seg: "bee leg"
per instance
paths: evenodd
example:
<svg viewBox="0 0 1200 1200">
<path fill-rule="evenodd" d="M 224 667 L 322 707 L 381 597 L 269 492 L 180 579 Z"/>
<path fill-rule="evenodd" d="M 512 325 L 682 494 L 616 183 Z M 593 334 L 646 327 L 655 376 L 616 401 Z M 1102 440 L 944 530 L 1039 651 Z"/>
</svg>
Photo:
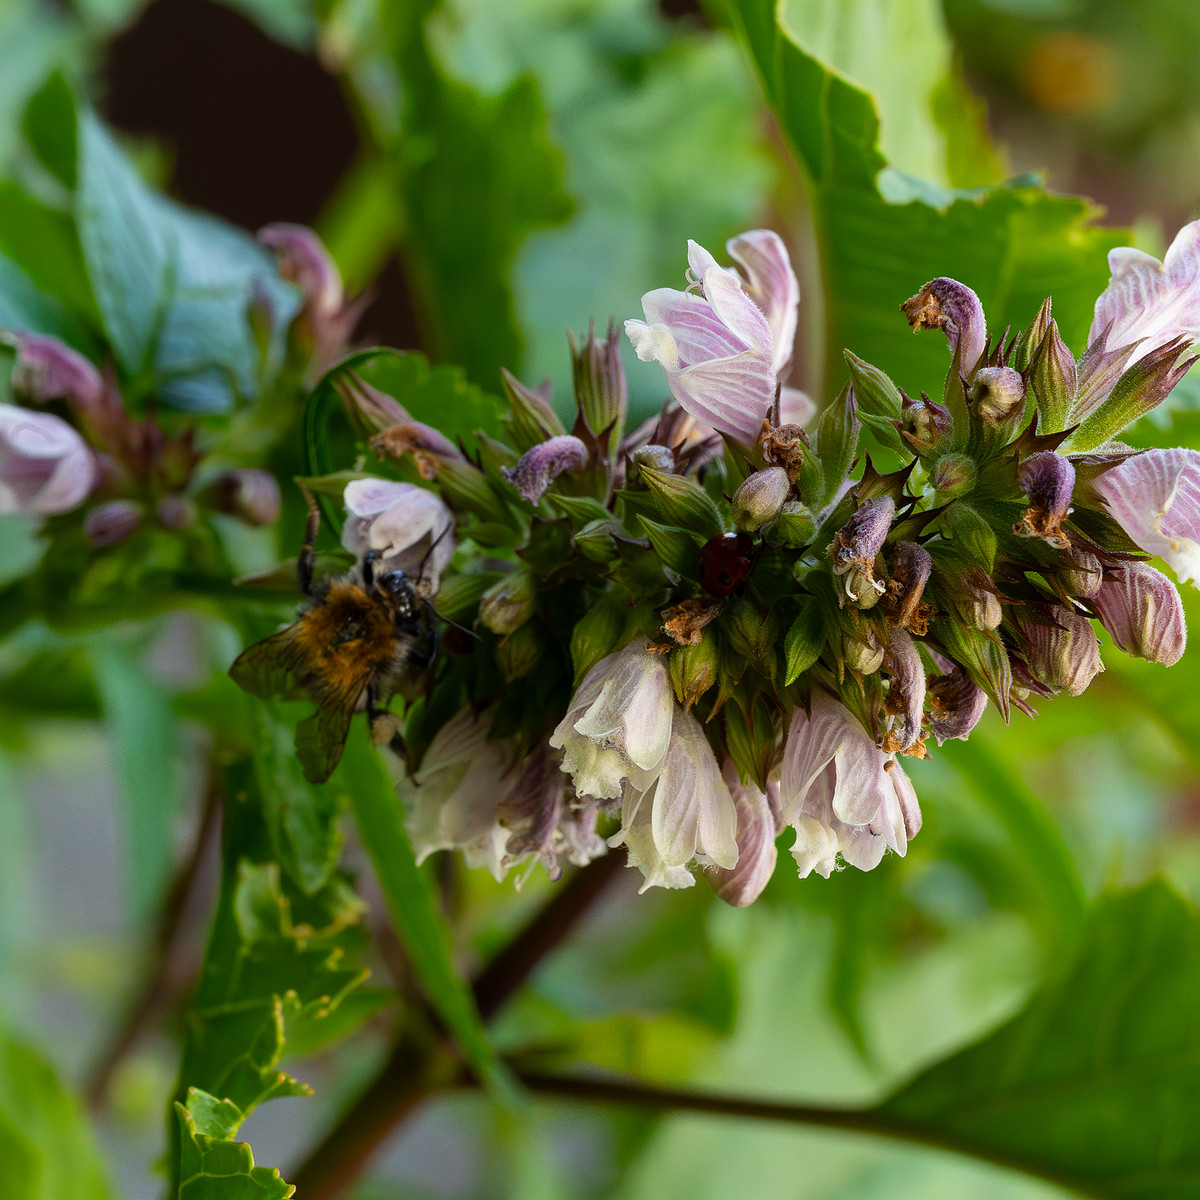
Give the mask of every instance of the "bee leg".
<svg viewBox="0 0 1200 1200">
<path fill-rule="evenodd" d="M 313 582 L 315 563 L 315 545 L 320 525 L 320 511 L 313 495 L 305 485 L 299 484 L 300 488 L 305 498 L 308 509 L 305 528 L 305 539 L 300 552 L 297 565 L 298 582 L 301 590 L 305 595 L 311 595 Z"/>
<path fill-rule="evenodd" d="M 376 691 L 373 687 L 368 691 L 366 710 L 372 739 L 376 746 L 385 746 L 403 760 L 407 752 L 407 746 L 400 731 L 399 720 L 392 712 L 380 705 Z"/>
</svg>

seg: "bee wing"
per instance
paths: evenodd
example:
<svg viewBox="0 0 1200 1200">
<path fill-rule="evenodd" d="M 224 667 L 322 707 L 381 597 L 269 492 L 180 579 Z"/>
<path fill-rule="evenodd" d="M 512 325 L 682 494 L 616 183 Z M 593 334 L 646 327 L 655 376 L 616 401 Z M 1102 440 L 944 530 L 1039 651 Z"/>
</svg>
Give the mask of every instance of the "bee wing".
<svg viewBox="0 0 1200 1200">
<path fill-rule="evenodd" d="M 299 699 L 308 691 L 298 675 L 303 661 L 296 639 L 297 626 L 294 625 L 249 647 L 235 660 L 229 671 L 231 678 L 246 691 L 261 698 Z"/>
<path fill-rule="evenodd" d="M 328 779 L 340 760 L 354 711 L 354 702 L 344 706 L 322 706 L 296 726 L 295 748 L 306 779 L 312 783 L 321 783 Z"/>
</svg>

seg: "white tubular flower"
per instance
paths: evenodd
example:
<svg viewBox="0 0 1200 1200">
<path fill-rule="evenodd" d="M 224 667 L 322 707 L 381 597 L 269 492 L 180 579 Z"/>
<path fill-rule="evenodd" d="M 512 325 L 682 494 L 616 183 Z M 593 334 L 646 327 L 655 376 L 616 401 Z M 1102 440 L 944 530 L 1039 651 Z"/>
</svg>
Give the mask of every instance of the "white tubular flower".
<svg viewBox="0 0 1200 1200">
<path fill-rule="evenodd" d="M 601 660 L 583 679 L 565 716 L 551 735 L 550 746 L 564 751 L 562 769 L 571 775 L 578 795 L 610 800 L 621 795 L 623 781 L 628 779 L 633 787 L 644 792 L 655 780 L 667 754 L 675 708 L 668 671 L 662 656 L 649 654 L 636 641 Z"/>
<path fill-rule="evenodd" d="M 67 512 L 82 503 L 96 483 L 98 472 L 96 458 L 73 427 L 52 413 L 32 412 L 14 405 L 0 405 L 0 514 L 19 513 L 50 515 Z"/>
<path fill-rule="evenodd" d="M 814 870 L 826 876 L 835 868 L 837 854 L 860 869 L 870 870 L 879 862 L 886 847 L 902 855 L 921 824 L 920 809 L 910 781 L 894 758 L 879 749 L 854 717 L 839 701 L 820 690 L 813 693 L 810 716 L 798 709 L 794 712 L 784 751 L 781 779 L 782 818 L 796 829 L 797 839 L 792 851 L 803 877 Z"/>
<path fill-rule="evenodd" d="M 777 860 L 776 838 L 781 828 L 778 809 L 779 781 L 769 781 L 767 793 L 762 792 L 753 782 L 742 783 L 732 759 L 727 759 L 722 770 L 722 776 L 728 787 L 736 808 L 738 859 L 736 867 L 729 869 L 718 867 L 705 874 L 717 895 L 732 906 L 741 907 L 751 904 L 761 893 L 773 874 Z"/>
<path fill-rule="evenodd" d="M 1181 448 L 1151 450 L 1131 456 L 1098 477 L 1092 485 L 1114 517 L 1141 549 L 1164 559 L 1173 569 L 1182 583 L 1200 579 L 1200 452 Z"/>
<path fill-rule="evenodd" d="M 509 831 L 497 829 L 496 812 L 511 763 L 506 744 L 487 740 L 491 715 L 479 715 L 465 708 L 440 729 L 433 739 L 418 770 L 412 777 L 402 775 L 396 787 L 410 814 L 408 824 L 418 864 L 436 850 L 462 848 L 470 865 L 488 865 L 497 879 L 502 879 L 501 858 Z"/>
<path fill-rule="evenodd" d="M 609 846 L 627 845 L 631 866 L 637 866 L 646 878 L 642 890 L 652 886 L 675 888 L 691 886 L 692 878 L 685 866 L 691 861 L 731 869 L 738 863 L 737 810 L 699 721 L 682 709 L 675 710 L 670 744 L 658 776 L 644 791 L 630 783 L 626 785 L 621 828 L 609 841 Z"/>
<path fill-rule="evenodd" d="M 779 373 L 790 359 L 799 291 L 782 242 L 774 233 L 759 230 L 744 234 L 728 243 L 731 255 L 745 267 L 749 280 L 743 280 L 735 271 L 720 267 L 710 253 L 694 242 L 689 242 L 690 276 L 699 293 L 663 288 L 646 293 L 642 299 L 646 321 L 628 320 L 624 327 L 640 359 L 662 364 L 671 392 L 689 415 L 744 444 L 753 444 L 774 401 Z"/>
<path fill-rule="evenodd" d="M 401 570 L 415 579 L 419 576 L 429 582 L 434 590 L 454 553 L 453 514 L 438 495 L 430 490 L 408 483 L 369 478 L 349 482 L 344 493 L 344 501 L 349 517 L 343 530 L 342 543 L 345 549 L 359 556 L 370 550 L 381 551 L 385 570 Z"/>
<path fill-rule="evenodd" d="M 1194 342 L 1200 335 L 1200 221 L 1193 221 L 1180 230 L 1162 261 L 1130 247 L 1115 248 L 1107 255 L 1112 279 L 1096 302 L 1094 318 L 1088 340 L 1090 346 L 1107 332 L 1106 347 L 1115 348 L 1137 343 L 1124 368 L 1182 336 Z"/>
</svg>

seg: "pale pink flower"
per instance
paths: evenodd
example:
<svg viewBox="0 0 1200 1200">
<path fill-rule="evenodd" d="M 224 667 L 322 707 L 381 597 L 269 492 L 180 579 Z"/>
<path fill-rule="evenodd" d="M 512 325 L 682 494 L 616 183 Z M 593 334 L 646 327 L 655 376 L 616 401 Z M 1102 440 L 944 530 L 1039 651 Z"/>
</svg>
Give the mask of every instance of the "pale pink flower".
<svg viewBox="0 0 1200 1200">
<path fill-rule="evenodd" d="M 1200 335 L 1200 221 L 1194 221 L 1180 229 L 1162 261 L 1130 247 L 1115 248 L 1107 255 L 1112 279 L 1097 301 L 1089 338 L 1089 346 L 1107 333 L 1105 346 L 1115 348 L 1137 343 L 1124 367 L 1182 336 L 1194 342 Z"/>
<path fill-rule="evenodd" d="M 76 430 L 55 414 L 29 411 L 13 405 L 0 405 L 0 514 L 20 512 L 41 515 L 67 512 L 82 503 L 97 482 L 98 468 L 95 457 Z"/>
<path fill-rule="evenodd" d="M 1172 568 L 1182 583 L 1200 578 L 1200 452 L 1181 448 L 1151 450 L 1129 457 L 1097 478 L 1092 485 L 1115 519 L 1142 550 L 1163 558 Z"/>
<path fill-rule="evenodd" d="M 344 503 L 349 515 L 343 530 L 342 543 L 345 549 L 358 556 L 374 549 L 382 554 L 384 571 L 401 570 L 415 579 L 423 578 L 435 589 L 454 552 L 453 515 L 438 495 L 428 489 L 413 484 L 372 478 L 351 481 L 344 490 Z"/>
<path fill-rule="evenodd" d="M 1167 577 L 1145 563 L 1132 562 L 1107 571 L 1091 601 L 1117 646 L 1126 653 L 1170 666 L 1180 659 L 1186 646 L 1186 629 L 1184 612 L 1178 591 Z"/>
<path fill-rule="evenodd" d="M 621 795 L 625 779 L 642 792 L 650 787 L 664 764 L 672 734 L 673 718 L 678 718 L 668 672 L 663 657 L 647 653 L 639 642 L 632 642 L 597 663 L 582 680 L 565 715 L 550 738 L 550 746 L 564 751 L 562 769 L 571 775 L 578 794 L 599 799 L 613 799 Z"/>
<path fill-rule="evenodd" d="M 646 321 L 628 320 L 625 330 L 642 361 L 658 361 L 665 369 L 669 388 L 682 407 L 695 418 L 744 444 L 753 443 L 775 400 L 779 372 L 790 358 L 798 290 L 782 241 L 768 231 L 753 231 L 729 242 L 730 254 L 743 264 L 750 279 L 744 281 L 735 271 L 720 267 L 711 254 L 694 242 L 689 242 L 690 288 L 684 292 L 664 287 L 642 296 Z"/>
<path fill-rule="evenodd" d="M 643 791 L 631 781 L 625 784 L 621 829 L 609 841 L 610 846 L 626 845 L 631 866 L 639 867 L 646 879 L 642 891 L 651 886 L 690 887 L 692 880 L 686 866 L 690 861 L 730 869 L 738 863 L 737 811 L 712 750 L 697 719 L 676 706 L 667 753 L 653 781 Z"/>
<path fill-rule="evenodd" d="M 803 877 L 814 870 L 826 876 L 836 867 L 836 854 L 864 871 L 876 866 L 888 846 L 903 856 L 909 839 L 920 829 L 921 818 L 916 796 L 905 773 L 893 757 L 879 749 L 849 710 L 828 693 L 817 689 L 812 696 L 810 714 L 798 708 L 793 714 L 783 756 L 780 792 L 783 821 L 796 829 L 797 839 L 792 851 Z"/>
<path fill-rule="evenodd" d="M 749 905 L 760 895 L 773 874 L 777 859 L 776 838 L 782 827 L 779 812 L 779 784 L 777 780 L 768 782 L 766 794 L 751 781 L 741 782 L 732 759 L 727 759 L 722 769 L 722 776 L 733 799 L 737 815 L 737 839 L 738 857 L 736 865 L 730 869 L 717 867 L 706 873 L 706 877 L 719 897 L 731 905 L 739 907 Z"/>
</svg>

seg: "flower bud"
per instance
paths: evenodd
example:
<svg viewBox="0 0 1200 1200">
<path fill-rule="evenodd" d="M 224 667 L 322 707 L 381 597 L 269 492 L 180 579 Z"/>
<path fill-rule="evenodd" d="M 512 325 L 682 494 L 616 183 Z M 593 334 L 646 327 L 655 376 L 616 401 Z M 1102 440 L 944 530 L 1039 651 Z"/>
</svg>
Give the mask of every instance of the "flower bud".
<svg viewBox="0 0 1200 1200">
<path fill-rule="evenodd" d="M 966 617 L 971 627 L 979 630 L 988 631 L 996 629 L 1001 623 L 1003 615 L 997 590 L 991 578 L 982 569 L 974 568 L 965 573 L 961 580 L 961 586 L 966 598 Z"/>
<path fill-rule="evenodd" d="M 675 454 L 667 445 L 649 444 L 637 448 L 632 454 L 632 462 L 638 467 L 649 467 L 650 469 L 666 473 L 672 473 L 675 469 Z M 641 482 L 640 472 L 634 471 L 630 480 L 631 484 Z"/>
<path fill-rule="evenodd" d="M 836 534 L 828 549 L 833 558 L 833 571 L 838 583 L 839 605 L 843 606 L 847 600 L 860 609 L 874 607 L 886 586 L 875 580 L 873 572 L 876 557 L 881 549 L 895 514 L 895 503 L 890 497 L 884 496 L 865 502 Z"/>
<path fill-rule="evenodd" d="M 860 410 L 865 413 L 895 421 L 901 419 L 903 400 L 902 393 L 885 373 L 847 350 L 842 352 L 846 360 Z"/>
<path fill-rule="evenodd" d="M 735 491 L 731 501 L 732 520 L 737 528 L 746 531 L 755 531 L 776 518 L 781 511 L 791 487 L 787 473 L 782 467 L 774 466 L 751 473 Z"/>
<path fill-rule="evenodd" d="M 570 651 L 575 674 L 575 685 L 598 663 L 612 653 L 624 629 L 628 610 L 626 604 L 616 595 L 608 593 L 588 608 L 573 629 L 570 641 Z"/>
<path fill-rule="evenodd" d="M 497 492 L 486 475 L 470 460 L 464 458 L 460 460 L 442 459 L 437 462 L 436 477 L 438 488 L 448 504 L 461 511 L 474 513 L 487 521 L 493 521 L 501 505 Z"/>
<path fill-rule="evenodd" d="M 1119 648 L 1129 654 L 1169 666 L 1180 660 L 1186 646 L 1186 625 L 1180 596 L 1174 584 L 1162 573 L 1142 562 L 1131 562 L 1106 573 L 1092 600 L 1102 622 Z"/>
<path fill-rule="evenodd" d="M 985 367 L 976 372 L 967 394 L 977 417 L 988 426 L 1012 426 L 1019 420 L 1025 401 L 1025 384 L 1020 374 L 1008 367 Z"/>
<path fill-rule="evenodd" d="M 574 534 L 574 543 L 579 552 L 586 558 L 594 562 L 611 562 L 617 558 L 619 553 L 614 535 L 614 523 L 608 519 L 597 519 L 586 524 Z"/>
<path fill-rule="evenodd" d="M 1089 551 L 1077 546 L 1072 546 L 1062 553 L 1059 562 L 1060 575 L 1064 586 L 1070 595 L 1083 599 L 1094 597 L 1100 588 L 1103 574 L 1100 560 Z"/>
<path fill-rule="evenodd" d="M 510 682 L 525 677 L 544 657 L 544 646 L 534 623 L 527 622 L 501 640 L 496 649 L 496 661 L 505 680 Z"/>
<path fill-rule="evenodd" d="M 202 503 L 220 512 L 235 516 L 249 525 L 263 527 L 274 523 L 280 513 L 281 499 L 278 483 L 270 472 L 252 468 L 231 470 L 222 474 L 202 491 L 197 498 Z"/>
<path fill-rule="evenodd" d="M 90 508 L 84 518 L 84 536 L 92 546 L 104 547 L 116 544 L 133 535 L 142 524 L 143 514 L 141 506 L 131 500 L 115 500 Z"/>
<path fill-rule="evenodd" d="M 19 331 L 9 337 L 17 351 L 12 376 L 13 393 L 20 399 L 40 404 L 62 399 L 83 412 L 96 409 L 100 402 L 104 387 L 100 372 L 89 360 L 54 337 Z"/>
<path fill-rule="evenodd" d="M 788 547 L 796 548 L 808 545 L 812 540 L 816 531 L 816 521 L 808 507 L 799 501 L 785 501 L 776 520 L 773 532 L 773 539 Z"/>
<path fill-rule="evenodd" d="M 537 593 L 537 578 L 528 571 L 518 570 L 507 575 L 487 590 L 479 601 L 479 621 L 487 629 L 499 635 L 511 634 L 532 616 Z"/>
<path fill-rule="evenodd" d="M 579 438 L 568 435 L 548 439 L 526 452 L 513 468 L 501 468 L 501 475 L 531 504 L 536 506 L 554 479 L 565 472 L 578 472 L 586 465 L 588 457 L 587 449 Z"/>
<path fill-rule="evenodd" d="M 1052 320 L 1037 350 L 1029 377 L 1029 385 L 1033 393 L 1038 413 L 1038 431 L 1043 434 L 1059 432 L 1067 427 L 1077 388 L 1077 371 L 1075 359 L 1060 337 L 1056 321 Z"/>
<path fill-rule="evenodd" d="M 342 370 L 336 373 L 333 380 L 333 385 L 341 399 L 347 414 L 352 423 L 367 435 L 372 436 L 390 428 L 411 421 L 411 416 L 397 400 L 369 384 L 351 371 Z"/>
<path fill-rule="evenodd" d="M 62 419 L 50 413 L 33 412 L 11 405 L 0 405 L 0 514 L 19 512 L 43 515 L 63 513 L 77 507 L 91 491 L 97 479 L 98 469 L 95 457 L 76 431 Z"/>
<path fill-rule="evenodd" d="M 722 535 L 723 527 L 720 515 L 714 503 L 702 486 L 694 479 L 676 474 L 657 471 L 643 465 L 641 469 L 642 478 L 652 494 L 665 521 L 680 528 L 711 538 Z"/>
<path fill-rule="evenodd" d="M 918 544 L 911 542 L 897 542 L 892 549 L 892 572 L 888 587 L 887 609 L 889 617 L 895 625 L 908 629 L 920 636 L 925 633 L 934 611 L 932 607 L 922 601 L 923 592 L 932 570 L 932 559 L 928 551 Z"/>
<path fill-rule="evenodd" d="M 842 655 L 846 668 L 865 676 L 872 674 L 879 670 L 884 661 L 885 649 L 876 636 L 874 630 L 868 625 L 862 627 L 861 637 L 848 630 L 843 630 Z"/>
<path fill-rule="evenodd" d="M 671 652 L 669 660 L 670 675 L 675 694 L 680 703 L 690 710 L 695 704 L 717 681 L 719 658 L 715 639 L 709 634 L 701 632 L 695 644 L 689 644 L 678 647 Z"/>
<path fill-rule="evenodd" d="M 589 326 L 587 340 L 578 348 L 573 334 L 568 333 L 571 349 L 575 393 L 580 412 L 590 432 L 597 437 L 609 431 L 609 453 L 613 452 L 621 439 L 627 408 L 627 387 L 620 354 L 620 333 L 611 321 L 604 342 L 597 341 L 593 324 Z"/>
<path fill-rule="evenodd" d="M 902 403 L 902 435 L 920 454 L 933 451 L 950 436 L 952 429 L 952 420 L 949 410 L 942 405 L 931 400 L 922 393 L 922 400 L 914 401 L 901 391 Z"/>
<path fill-rule="evenodd" d="M 1040 537 L 1055 547 L 1066 550 L 1071 544 L 1059 527 L 1069 513 L 1075 478 L 1075 467 L 1067 458 L 1053 451 L 1041 451 L 1028 456 L 1018 468 L 1018 483 L 1029 498 L 1029 504 L 1014 532 L 1021 536 Z"/>
<path fill-rule="evenodd" d="M 761 893 L 773 874 L 777 859 L 775 840 L 782 827 L 778 817 L 778 784 L 769 784 L 766 794 L 751 782 L 743 784 L 731 759 L 727 759 L 721 772 L 734 802 L 737 816 L 737 862 L 733 868 L 718 867 L 704 873 L 717 895 L 732 906 L 743 907 L 752 903 Z"/>
<path fill-rule="evenodd" d="M 566 434 L 567 430 L 549 402 L 551 381 L 547 380 L 538 390 L 528 388 L 506 369 L 501 368 L 501 384 L 511 410 L 507 418 L 517 444 L 523 451 L 547 439 Z"/>
<path fill-rule="evenodd" d="M 1082 694 L 1095 676 L 1103 669 L 1099 654 L 1099 644 L 1090 621 L 1083 614 L 1060 605 L 1039 604 L 1025 606 L 1017 619 L 1026 644 L 1026 658 L 1034 678 L 1053 689 L 1066 691 L 1072 695 Z"/>
<path fill-rule="evenodd" d="M 946 454 L 939 458 L 930 474 L 930 482 L 941 498 L 951 499 L 962 496 L 974 488 L 977 476 L 977 470 L 973 459 L 964 454 L 955 452 Z"/>
<path fill-rule="evenodd" d="M 922 329 L 941 329 L 946 335 L 952 352 L 958 359 L 961 373 L 969 377 L 982 356 L 986 340 L 986 325 L 982 306 L 974 290 L 955 280 L 943 277 L 928 282 L 920 292 L 902 304 L 901 308 L 914 331 Z"/>
<path fill-rule="evenodd" d="M 776 624 L 757 601 L 742 597 L 729 605 L 722 620 L 722 628 L 728 635 L 732 648 L 747 658 L 762 660 L 774 649 L 776 631 Z"/>
<path fill-rule="evenodd" d="M 167 531 L 176 532 L 189 527 L 195 523 L 197 516 L 195 504 L 185 496 L 171 493 L 158 501 L 155 511 L 158 521 Z"/>
<path fill-rule="evenodd" d="M 946 674 L 929 680 L 927 690 L 931 731 L 939 746 L 952 739 L 966 739 L 985 711 L 987 703 L 987 695 L 960 666 Z"/>
</svg>

